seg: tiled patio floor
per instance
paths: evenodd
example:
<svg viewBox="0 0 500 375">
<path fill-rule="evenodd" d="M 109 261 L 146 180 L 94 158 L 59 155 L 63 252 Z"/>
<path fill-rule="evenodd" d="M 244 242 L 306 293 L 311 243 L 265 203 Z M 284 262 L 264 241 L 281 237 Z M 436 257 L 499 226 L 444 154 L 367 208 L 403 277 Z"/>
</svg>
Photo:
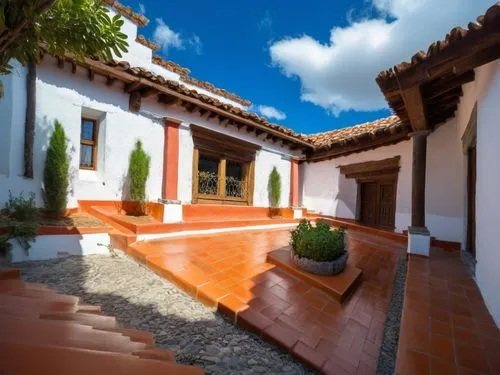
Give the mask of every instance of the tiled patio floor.
<svg viewBox="0 0 500 375">
<path fill-rule="evenodd" d="M 448 253 L 433 248 L 429 259 L 419 258 L 409 258 L 408 270 L 398 356 L 398 374 L 410 375 L 487 374 L 500 374 L 500 331 L 495 325 L 486 308 L 477 286 L 467 272 L 458 252 Z"/>
<path fill-rule="evenodd" d="M 363 269 L 363 281 L 354 294 L 342 305 L 323 292 L 308 285 L 266 262 L 267 253 L 288 244 L 289 230 L 240 232 L 197 237 L 189 237 L 145 242 L 136 244 L 129 248 L 129 254 L 148 265 L 152 269 L 171 280 L 206 304 L 214 306 L 242 326 L 290 352 L 313 367 L 332 374 L 370 374 L 375 373 L 389 298 L 392 290 L 392 283 L 398 259 L 404 252 L 404 246 L 390 240 L 363 233 L 349 231 L 350 263 Z"/>
</svg>

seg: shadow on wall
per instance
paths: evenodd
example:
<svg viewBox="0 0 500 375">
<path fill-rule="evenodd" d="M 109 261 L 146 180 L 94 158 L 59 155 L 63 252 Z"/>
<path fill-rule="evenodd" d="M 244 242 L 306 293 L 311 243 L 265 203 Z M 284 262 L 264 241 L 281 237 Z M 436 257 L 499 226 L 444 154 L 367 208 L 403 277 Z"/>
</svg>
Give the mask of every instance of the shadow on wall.
<svg viewBox="0 0 500 375">
<path fill-rule="evenodd" d="M 334 216 L 344 218 L 355 219 L 356 214 L 357 192 L 357 182 L 353 179 L 347 179 L 343 174 L 339 174 L 337 195 L 335 197 L 336 203 L 335 212 Z"/>
</svg>

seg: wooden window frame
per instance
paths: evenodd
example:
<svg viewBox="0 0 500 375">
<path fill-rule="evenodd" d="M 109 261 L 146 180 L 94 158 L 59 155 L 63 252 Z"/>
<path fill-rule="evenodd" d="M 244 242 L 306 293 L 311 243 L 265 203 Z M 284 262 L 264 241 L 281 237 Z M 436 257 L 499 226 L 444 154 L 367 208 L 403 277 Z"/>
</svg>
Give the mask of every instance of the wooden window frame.
<svg viewBox="0 0 500 375">
<path fill-rule="evenodd" d="M 255 167 L 255 158 L 256 152 L 260 147 L 250 143 L 222 134 L 205 129 L 195 125 L 191 125 L 191 129 L 193 134 L 194 147 L 193 154 L 193 177 L 192 204 L 215 204 L 238 205 L 245 205 L 252 206 L 253 202 Z M 198 170 L 200 154 L 219 159 L 218 172 L 218 184 L 217 195 L 200 194 L 198 191 L 199 185 L 198 174 Z M 226 196 L 226 167 L 228 160 L 242 164 L 244 195 L 241 197 L 232 197 Z"/>
<path fill-rule="evenodd" d="M 79 168 L 85 170 L 97 170 L 97 159 L 98 153 L 97 155 L 98 144 L 99 124 L 98 120 L 86 117 L 81 117 L 80 138 L 80 146 L 83 145 L 92 146 L 92 156 L 93 166 L 83 166 L 79 163 Z M 82 126 L 85 121 L 91 121 L 94 125 L 93 134 L 94 138 L 92 141 L 88 140 L 84 140 L 82 137 Z M 80 151 L 81 153 L 81 146 Z"/>
</svg>

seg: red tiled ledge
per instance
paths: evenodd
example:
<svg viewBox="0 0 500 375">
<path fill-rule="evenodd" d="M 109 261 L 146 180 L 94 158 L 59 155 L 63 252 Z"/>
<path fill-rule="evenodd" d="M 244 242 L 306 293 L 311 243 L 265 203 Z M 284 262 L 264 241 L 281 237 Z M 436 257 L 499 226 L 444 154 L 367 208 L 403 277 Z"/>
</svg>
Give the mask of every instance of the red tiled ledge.
<svg viewBox="0 0 500 375">
<path fill-rule="evenodd" d="M 85 234 L 91 234 L 108 233 L 111 228 L 105 226 L 99 227 L 85 227 L 63 226 L 39 226 L 37 232 L 38 235 L 62 235 Z M 8 231 L 6 227 L 0 227 L 0 234 L 6 234 Z"/>
<path fill-rule="evenodd" d="M 362 274 L 362 270 L 358 268 L 348 264 L 343 272 L 337 275 L 331 276 L 325 276 L 313 274 L 302 270 L 295 265 L 291 258 L 291 253 L 290 248 L 287 247 L 270 252 L 267 256 L 267 262 L 271 263 L 301 279 L 312 286 L 322 290 L 330 295 L 340 302 L 343 302 L 355 289 L 361 280 Z"/>
</svg>

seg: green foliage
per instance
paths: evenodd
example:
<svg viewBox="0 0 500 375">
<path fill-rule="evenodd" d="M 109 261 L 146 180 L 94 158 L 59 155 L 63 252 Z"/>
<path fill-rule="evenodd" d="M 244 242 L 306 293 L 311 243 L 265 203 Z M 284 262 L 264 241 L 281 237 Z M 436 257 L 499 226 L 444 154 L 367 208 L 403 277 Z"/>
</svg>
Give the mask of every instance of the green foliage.
<svg viewBox="0 0 500 375">
<path fill-rule="evenodd" d="M 280 207 L 279 206 L 279 205 L 281 194 L 281 177 L 276 167 L 273 167 L 269 177 L 268 190 L 269 190 L 270 206 L 274 208 Z"/>
<path fill-rule="evenodd" d="M 295 254 L 299 256 L 317 261 L 331 261 L 336 259 L 344 253 L 345 247 L 345 233 L 343 229 L 332 230 L 328 224 L 319 222 L 314 228 L 309 221 L 303 219 L 299 224 L 296 229 L 291 232 L 291 237 L 290 244 Z"/>
<path fill-rule="evenodd" d="M 8 238 L 15 238 L 27 254 L 31 246 L 30 242 L 34 241 L 37 234 L 38 223 L 34 222 L 13 222 L 8 225 Z"/>
<path fill-rule="evenodd" d="M 18 197 L 14 197 L 11 191 L 9 191 L 9 196 L 8 200 L 5 204 L 5 208 L 3 209 L 3 213 L 10 218 L 17 221 L 30 221 L 35 222 L 39 220 L 39 210 L 36 206 L 35 194 L 32 192 L 26 197 L 22 191 Z"/>
<path fill-rule="evenodd" d="M 127 36 L 120 31 L 124 22 L 119 14 L 111 18 L 107 9 L 103 7 L 101 0 L 0 0 L 0 35 L 7 36 L 0 41 L 0 72 L 9 72 L 11 68 L 8 63 L 13 57 L 25 65 L 31 58 L 38 62 L 41 44 L 52 54 L 61 55 L 71 53 L 78 59 L 82 60 L 86 55 L 90 55 L 108 60 L 112 59 L 112 52 L 119 57 L 127 51 L 128 43 L 126 42 Z"/>
<path fill-rule="evenodd" d="M 135 147 L 130 156 L 128 174 L 129 172 L 130 184 L 129 191 L 131 200 L 140 202 L 144 202 L 146 198 L 146 183 L 149 175 L 150 161 L 150 156 L 143 150 L 141 141 L 137 139 Z"/>
<path fill-rule="evenodd" d="M 69 186 L 69 168 L 68 143 L 66 138 L 64 129 L 60 122 L 56 119 L 54 131 L 51 136 L 46 156 L 44 172 L 44 183 L 43 194 L 45 209 L 49 214 L 56 216 L 62 216 L 66 210 L 67 204 L 67 198 Z"/>
</svg>

